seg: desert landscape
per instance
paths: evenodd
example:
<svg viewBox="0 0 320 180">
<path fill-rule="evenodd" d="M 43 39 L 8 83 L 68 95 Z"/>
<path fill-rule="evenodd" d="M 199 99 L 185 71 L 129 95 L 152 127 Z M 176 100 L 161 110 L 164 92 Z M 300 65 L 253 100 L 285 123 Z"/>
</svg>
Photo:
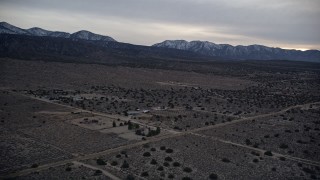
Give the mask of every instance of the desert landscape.
<svg viewBox="0 0 320 180">
<path fill-rule="evenodd" d="M 0 0 L 0 180 L 222 180 L 320 180 L 320 0 L 314 0 L 145 0 L 53 0 Z"/>
<path fill-rule="evenodd" d="M 201 69 L 202 65 L 194 66 L 187 62 L 180 62 L 182 67 L 188 67 L 202 71 L 186 71 L 179 69 L 174 70 L 164 67 L 156 70 L 142 67 L 104 65 L 1 59 L 1 162 L 1 178 L 30 179 L 56 178 L 63 179 L 73 178 L 78 179 L 271 179 L 318 179 L 320 175 L 319 149 L 320 133 L 319 115 L 320 111 L 319 79 L 320 71 L 317 64 L 306 64 L 302 67 L 290 62 L 281 62 L 295 68 L 275 66 L 256 68 L 257 63 L 248 61 L 245 70 L 239 62 L 229 63 L 229 67 L 211 62 Z M 224 74 L 232 66 L 233 73 Z"/>
</svg>

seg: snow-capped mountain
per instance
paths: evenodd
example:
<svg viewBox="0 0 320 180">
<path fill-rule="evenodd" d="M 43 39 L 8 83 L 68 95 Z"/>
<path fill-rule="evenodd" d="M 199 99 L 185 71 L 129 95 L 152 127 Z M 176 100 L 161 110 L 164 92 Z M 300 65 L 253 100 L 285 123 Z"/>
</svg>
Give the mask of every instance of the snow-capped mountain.
<svg viewBox="0 0 320 180">
<path fill-rule="evenodd" d="M 28 31 L 17 27 L 5 22 L 0 22 L 0 33 L 15 34 L 19 34 L 30 35 L 30 33 Z"/>
<path fill-rule="evenodd" d="M 66 32 L 55 31 L 51 33 L 48 35 L 51 37 L 69 38 L 70 38 L 71 34 Z"/>
<path fill-rule="evenodd" d="M 186 54 L 190 53 L 194 56 L 205 57 L 213 60 L 216 57 L 221 57 L 221 59 L 243 59 L 266 60 L 287 60 L 310 61 L 320 62 L 320 51 L 316 50 L 301 51 L 299 50 L 289 50 L 278 48 L 274 48 L 261 45 L 257 45 L 241 46 L 243 45 L 234 46 L 227 44 L 217 44 L 206 41 L 193 41 L 189 42 L 184 40 L 168 40 L 152 45 L 152 49 L 156 52 L 157 50 L 161 52 L 167 52 L 172 55 L 174 54 L 180 57 L 179 54 Z M 32 36 L 50 37 L 59 38 L 64 38 L 72 40 L 86 40 L 100 46 L 111 47 L 118 47 L 120 44 L 111 37 L 97 34 L 83 30 L 71 34 L 66 32 L 55 31 L 51 31 L 36 27 L 28 29 L 24 29 L 17 27 L 5 22 L 0 22 L 0 34 L 14 34 Z M 126 50 L 136 46 L 126 46 Z M 141 49 L 148 49 L 150 47 L 144 47 Z"/>
<path fill-rule="evenodd" d="M 0 34 L 18 34 L 22 35 L 39 36 L 45 36 L 54 37 L 67 38 L 78 39 L 94 41 L 112 41 L 116 42 L 114 39 L 108 36 L 99 35 L 85 30 L 79 31 L 72 34 L 65 32 L 55 31 L 51 31 L 43 29 L 38 27 L 34 27 L 29 29 L 22 29 L 5 22 L 0 22 Z"/>
<path fill-rule="evenodd" d="M 82 30 L 77 32 L 76 32 L 72 34 L 71 34 L 70 38 L 75 39 L 80 39 L 96 41 L 115 41 L 114 39 L 108 36 L 105 36 L 93 33 L 88 31 Z"/>
<path fill-rule="evenodd" d="M 50 33 L 52 33 L 52 31 L 45 30 L 41 28 L 35 27 L 31 28 L 26 30 L 31 34 L 35 36 L 49 36 Z"/>
<path fill-rule="evenodd" d="M 261 45 L 238 46 L 234 46 L 227 44 L 216 44 L 211 42 L 205 41 L 193 41 L 189 42 L 184 40 L 167 40 L 160 43 L 154 44 L 153 47 L 171 48 L 190 51 L 198 53 L 203 55 L 210 56 L 217 56 L 235 59 L 255 59 L 268 60 L 273 59 L 296 60 L 301 60 L 310 59 L 313 61 L 320 61 L 320 51 L 316 50 L 301 51 L 299 50 L 287 50 L 279 48 L 274 48 Z"/>
</svg>

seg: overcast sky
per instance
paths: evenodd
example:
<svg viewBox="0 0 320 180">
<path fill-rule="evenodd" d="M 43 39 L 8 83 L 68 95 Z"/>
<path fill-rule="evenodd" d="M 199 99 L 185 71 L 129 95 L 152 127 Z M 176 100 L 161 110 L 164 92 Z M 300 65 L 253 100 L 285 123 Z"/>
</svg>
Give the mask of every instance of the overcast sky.
<svg viewBox="0 0 320 180">
<path fill-rule="evenodd" d="M 39 27 L 50 30 L 66 31 L 70 33 L 85 29 L 100 34 L 111 36 L 118 41 L 146 45 L 151 45 L 168 39 L 205 40 L 216 43 L 225 43 L 236 45 L 263 44 L 269 46 L 276 47 L 302 49 L 320 49 L 320 0 L 0 0 L 0 20 L 24 28 Z"/>
</svg>

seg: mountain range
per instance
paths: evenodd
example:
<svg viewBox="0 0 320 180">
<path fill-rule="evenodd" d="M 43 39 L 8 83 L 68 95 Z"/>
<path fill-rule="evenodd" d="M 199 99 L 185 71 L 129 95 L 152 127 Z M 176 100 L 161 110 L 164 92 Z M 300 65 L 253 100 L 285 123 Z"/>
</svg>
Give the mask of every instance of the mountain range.
<svg viewBox="0 0 320 180">
<path fill-rule="evenodd" d="M 29 29 L 23 29 L 12 25 L 6 22 L 0 22 L 0 34 L 17 34 L 22 35 L 39 36 L 58 37 L 62 38 L 79 39 L 97 41 L 112 41 L 116 42 L 114 39 L 108 36 L 101 35 L 90 32 L 91 31 L 82 30 L 71 34 L 66 32 L 55 31 L 51 31 L 43 29 L 38 27 L 34 27 Z"/>
<path fill-rule="evenodd" d="M 135 55 L 147 57 L 188 59 L 215 60 L 217 59 L 222 60 L 289 60 L 303 61 L 320 62 L 320 51 L 316 50 L 309 50 L 305 51 L 295 50 L 289 50 L 278 48 L 269 47 L 261 45 L 238 46 L 234 46 L 227 44 L 217 44 L 206 41 L 190 41 L 190 42 L 183 40 L 166 40 L 160 43 L 155 44 L 151 46 L 141 46 L 118 42 L 111 37 L 103 35 L 96 34 L 89 31 L 83 30 L 74 33 L 70 33 L 58 31 L 51 31 L 36 27 L 28 29 L 23 29 L 12 25 L 6 22 L 0 22 L 0 36 L 6 36 L 0 40 L 9 42 L 2 44 L 0 52 L 9 55 L 8 47 L 12 48 L 9 52 L 22 50 L 13 46 L 18 46 L 17 43 L 11 44 L 9 47 L 8 43 L 13 43 L 15 39 L 19 39 L 20 43 L 26 43 L 37 49 L 37 45 L 43 44 L 37 37 L 42 37 L 42 40 L 50 41 L 50 43 L 57 44 L 55 41 L 59 41 L 59 43 L 72 44 L 72 46 L 77 46 L 77 43 L 66 43 L 69 41 L 78 41 L 79 47 L 86 48 L 81 44 L 85 43 L 90 44 L 90 47 L 93 46 L 101 51 L 113 52 L 117 51 L 117 55 L 121 54 L 127 56 L 129 53 L 131 56 Z M 27 52 L 28 47 L 24 47 L 24 51 Z M 77 52 L 82 52 L 78 48 Z M 24 38 L 23 36 L 28 36 L 28 38 Z M 83 56 L 89 56 L 82 53 Z M 46 51 L 45 53 L 51 53 Z"/>
<path fill-rule="evenodd" d="M 263 60 L 270 60 L 274 59 L 281 60 L 290 60 L 313 61 L 320 61 L 320 51 L 316 50 L 309 50 L 305 51 L 295 50 L 289 50 L 278 48 L 274 48 L 261 45 L 257 45 L 241 46 L 243 45 L 234 46 L 227 44 L 216 44 L 211 42 L 205 41 L 193 41 L 189 42 L 184 40 L 167 40 L 160 43 L 154 44 L 153 47 L 171 48 L 190 51 L 204 55 L 211 56 L 215 56 L 228 58 L 235 59 L 240 59 Z"/>
</svg>

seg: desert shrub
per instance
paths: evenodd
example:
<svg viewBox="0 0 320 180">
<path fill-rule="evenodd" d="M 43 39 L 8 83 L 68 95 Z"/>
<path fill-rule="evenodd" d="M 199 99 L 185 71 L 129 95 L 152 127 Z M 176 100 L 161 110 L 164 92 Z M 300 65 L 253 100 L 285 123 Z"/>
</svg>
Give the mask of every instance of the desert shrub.
<svg viewBox="0 0 320 180">
<path fill-rule="evenodd" d="M 100 159 L 97 159 L 96 163 L 99 165 L 106 165 L 106 162 L 103 160 L 99 158 Z"/>
<path fill-rule="evenodd" d="M 287 159 L 284 157 L 280 157 L 278 158 L 282 161 L 285 161 Z"/>
<path fill-rule="evenodd" d="M 72 170 L 71 167 L 67 167 L 65 170 L 69 172 L 70 171 Z"/>
<path fill-rule="evenodd" d="M 157 161 L 154 159 L 152 159 L 150 163 L 150 164 L 155 165 L 157 164 Z"/>
<path fill-rule="evenodd" d="M 149 176 L 148 172 L 142 172 L 141 175 L 143 177 L 148 177 Z"/>
<path fill-rule="evenodd" d="M 178 162 L 174 162 L 173 165 L 175 167 L 179 167 L 180 165 L 180 163 Z"/>
<path fill-rule="evenodd" d="M 245 140 L 246 145 L 251 145 L 252 144 L 250 140 L 248 139 Z"/>
<path fill-rule="evenodd" d="M 266 151 L 264 154 L 268 156 L 273 156 L 272 152 L 270 151 Z"/>
<path fill-rule="evenodd" d="M 149 150 L 153 151 L 156 151 L 156 148 L 152 148 Z"/>
<path fill-rule="evenodd" d="M 127 174 L 126 180 L 134 180 L 135 179 L 134 176 L 129 174 L 128 176 Z"/>
<path fill-rule="evenodd" d="M 160 149 L 161 150 L 166 150 L 166 147 L 165 146 L 161 146 Z"/>
<path fill-rule="evenodd" d="M 167 162 L 165 162 L 162 164 L 166 167 L 169 167 L 171 165 Z"/>
<path fill-rule="evenodd" d="M 164 170 L 163 166 L 160 166 L 156 169 L 159 171 L 163 171 Z"/>
<path fill-rule="evenodd" d="M 96 170 L 94 174 L 96 176 L 103 174 L 102 173 L 102 171 L 100 170 Z"/>
<path fill-rule="evenodd" d="M 170 179 L 174 179 L 176 177 L 172 174 L 169 174 L 168 177 Z"/>
<path fill-rule="evenodd" d="M 183 177 L 182 180 L 193 180 L 189 177 Z"/>
<path fill-rule="evenodd" d="M 151 153 L 150 152 L 146 152 L 142 155 L 145 157 L 150 157 L 151 155 Z"/>
<path fill-rule="evenodd" d="M 120 153 L 125 155 L 126 153 L 126 151 L 121 151 Z"/>
<path fill-rule="evenodd" d="M 260 161 L 257 159 L 253 159 L 253 163 L 254 162 L 256 163 Z"/>
<path fill-rule="evenodd" d="M 112 161 L 111 164 L 113 166 L 117 166 L 118 164 L 118 162 L 116 161 Z"/>
<path fill-rule="evenodd" d="M 217 180 L 218 179 L 218 175 L 214 173 L 212 173 L 209 175 L 209 179 L 212 180 Z"/>
<path fill-rule="evenodd" d="M 183 171 L 188 173 L 192 172 L 192 169 L 188 167 L 185 167 L 183 170 Z"/>
<path fill-rule="evenodd" d="M 135 132 L 136 135 L 142 135 L 142 131 L 139 129 L 138 128 Z"/>
<path fill-rule="evenodd" d="M 230 160 L 226 158 L 223 158 L 222 161 L 228 163 L 230 162 Z"/>
<path fill-rule="evenodd" d="M 116 157 L 117 158 L 121 158 L 121 154 L 117 154 Z"/>
<path fill-rule="evenodd" d="M 38 166 L 38 164 L 32 164 L 31 168 L 37 168 Z"/>
<path fill-rule="evenodd" d="M 165 161 L 169 161 L 170 162 L 174 160 L 172 158 L 168 156 L 168 157 L 165 158 Z"/>
<path fill-rule="evenodd" d="M 173 150 L 172 149 L 168 149 L 167 148 L 166 153 L 173 153 Z"/>
<path fill-rule="evenodd" d="M 288 148 L 288 145 L 281 143 L 283 144 L 280 144 L 279 148 L 284 149 Z"/>
</svg>

